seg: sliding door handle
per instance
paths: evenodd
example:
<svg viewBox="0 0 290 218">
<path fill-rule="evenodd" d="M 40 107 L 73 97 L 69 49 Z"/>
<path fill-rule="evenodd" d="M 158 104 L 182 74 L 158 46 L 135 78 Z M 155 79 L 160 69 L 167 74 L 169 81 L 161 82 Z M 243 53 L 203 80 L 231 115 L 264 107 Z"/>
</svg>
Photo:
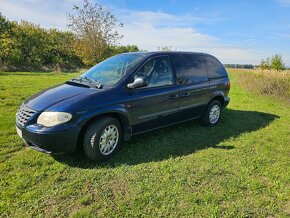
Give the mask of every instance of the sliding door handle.
<svg viewBox="0 0 290 218">
<path fill-rule="evenodd" d="M 181 95 L 181 98 L 189 97 L 190 93 L 188 92 L 184 93 Z"/>
</svg>

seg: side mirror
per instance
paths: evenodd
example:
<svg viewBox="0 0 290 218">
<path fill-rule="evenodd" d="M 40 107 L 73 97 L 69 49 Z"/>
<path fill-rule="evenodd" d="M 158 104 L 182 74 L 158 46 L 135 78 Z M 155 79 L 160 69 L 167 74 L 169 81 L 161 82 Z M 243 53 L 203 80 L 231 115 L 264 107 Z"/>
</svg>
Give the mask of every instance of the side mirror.
<svg viewBox="0 0 290 218">
<path fill-rule="evenodd" d="M 135 78 L 133 83 L 130 83 L 126 86 L 130 89 L 131 89 L 143 87 L 147 85 L 146 79 L 143 77 L 138 77 L 136 78 Z"/>
</svg>

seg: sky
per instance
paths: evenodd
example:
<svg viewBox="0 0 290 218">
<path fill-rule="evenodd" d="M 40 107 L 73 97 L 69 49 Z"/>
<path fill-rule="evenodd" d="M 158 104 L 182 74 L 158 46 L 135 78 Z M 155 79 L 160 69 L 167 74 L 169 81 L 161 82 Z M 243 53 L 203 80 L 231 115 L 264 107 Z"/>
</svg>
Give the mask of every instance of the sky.
<svg viewBox="0 0 290 218">
<path fill-rule="evenodd" d="M 209 53 L 214 55 L 224 63 L 249 64 L 259 64 L 261 60 L 275 54 L 281 54 L 287 66 L 290 66 L 290 0 L 241 0 L 239 1 L 227 0 L 144 0 L 90 0 L 109 7 L 113 13 L 124 23 L 124 27 L 117 30 L 124 36 L 119 42 L 121 45 L 134 44 L 143 50 L 154 51 L 163 46 L 171 46 L 174 50 L 183 51 L 192 51 Z M 81 5 L 83 0 L 0 0 L 0 12 L 10 20 L 25 20 L 39 24 L 46 28 L 59 28 L 63 30 L 67 29 L 67 13 L 71 12 L 73 5 Z"/>
</svg>

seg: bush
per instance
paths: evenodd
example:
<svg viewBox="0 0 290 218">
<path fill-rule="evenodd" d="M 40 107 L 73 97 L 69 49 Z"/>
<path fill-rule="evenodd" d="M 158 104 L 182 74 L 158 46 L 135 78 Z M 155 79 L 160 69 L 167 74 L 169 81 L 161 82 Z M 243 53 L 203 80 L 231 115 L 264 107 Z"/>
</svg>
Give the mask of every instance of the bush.
<svg viewBox="0 0 290 218">
<path fill-rule="evenodd" d="M 268 56 L 266 60 L 262 59 L 260 64 L 260 68 L 263 70 L 270 70 L 272 69 L 277 71 L 282 70 L 286 69 L 285 68 L 285 64 L 284 63 L 281 55 L 276 54 L 271 57 L 271 60 Z"/>
<path fill-rule="evenodd" d="M 282 59 L 282 56 L 280 55 L 275 54 L 277 55 L 272 56 L 271 61 L 271 65 L 272 69 L 277 70 L 281 70 L 285 69 L 285 65 Z"/>
<path fill-rule="evenodd" d="M 73 45 L 76 37 L 72 32 L 62 31 L 55 29 L 47 29 L 43 28 L 38 25 L 24 21 L 19 22 L 9 21 L 0 13 L 0 69 L 15 67 L 20 70 L 24 68 L 28 70 L 39 69 L 44 66 L 51 68 L 58 66 L 61 68 L 77 68 L 83 66 L 82 60 L 80 58 L 76 53 Z"/>
</svg>

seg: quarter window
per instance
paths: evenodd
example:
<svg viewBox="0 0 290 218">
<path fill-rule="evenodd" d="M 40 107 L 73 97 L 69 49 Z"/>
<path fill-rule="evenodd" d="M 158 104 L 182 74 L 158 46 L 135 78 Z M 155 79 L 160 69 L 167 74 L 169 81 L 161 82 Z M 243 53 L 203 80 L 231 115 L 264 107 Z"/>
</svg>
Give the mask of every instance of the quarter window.
<svg viewBox="0 0 290 218">
<path fill-rule="evenodd" d="M 205 59 L 208 72 L 209 78 L 216 78 L 223 77 L 227 76 L 227 73 L 225 69 L 221 63 L 215 58 L 211 56 L 205 56 Z"/>
<path fill-rule="evenodd" d="M 146 62 L 138 71 L 139 72 L 135 75 L 135 79 L 137 77 L 145 77 L 148 83 L 147 87 L 153 87 L 164 86 L 173 84 L 173 72 L 170 60 L 167 56 L 163 56 L 165 57 L 160 57 L 152 59 Z"/>
<path fill-rule="evenodd" d="M 174 67 L 176 71 L 177 80 L 178 84 L 193 84 L 203 82 L 208 80 L 206 68 L 203 60 L 202 56 L 198 55 L 188 54 L 175 54 L 177 55 L 172 55 L 172 59 Z"/>
</svg>

